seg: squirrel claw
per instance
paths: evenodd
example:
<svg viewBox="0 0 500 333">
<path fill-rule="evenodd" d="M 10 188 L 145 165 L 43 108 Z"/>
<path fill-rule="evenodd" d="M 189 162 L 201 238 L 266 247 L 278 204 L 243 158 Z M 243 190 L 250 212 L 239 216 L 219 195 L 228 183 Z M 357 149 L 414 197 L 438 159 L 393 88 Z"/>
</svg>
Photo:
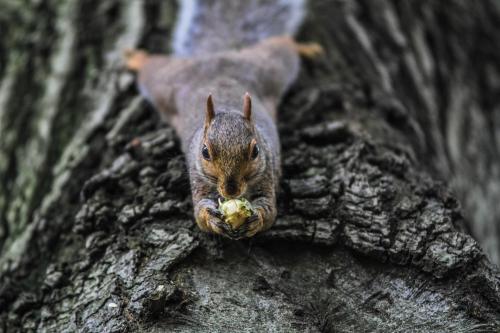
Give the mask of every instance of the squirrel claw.
<svg viewBox="0 0 500 333">
<path fill-rule="evenodd" d="M 223 234 L 227 231 L 229 227 L 226 224 L 222 219 L 222 215 L 218 210 L 210 208 L 207 208 L 208 217 L 207 218 L 207 223 L 211 230 L 215 233 L 219 234 Z"/>
<path fill-rule="evenodd" d="M 253 236 L 263 229 L 264 225 L 263 220 L 260 214 L 256 213 L 248 218 L 244 226 L 245 227 L 240 228 L 241 236 L 242 237 L 246 237 L 248 238 Z"/>
<path fill-rule="evenodd" d="M 210 216 L 214 217 L 220 220 L 223 220 L 223 215 L 219 210 L 209 207 L 206 209 Z"/>
<path fill-rule="evenodd" d="M 210 219 L 208 222 L 209 225 L 212 231 L 217 234 L 225 236 L 228 236 L 228 232 L 229 234 L 231 230 L 228 227 L 223 221 L 216 219 Z"/>
<path fill-rule="evenodd" d="M 222 213 L 216 209 L 210 208 L 206 208 L 209 216 L 207 223 L 209 224 L 210 228 L 213 232 L 231 239 L 237 239 L 242 238 L 238 231 L 232 230 L 231 226 L 224 222 Z"/>
</svg>

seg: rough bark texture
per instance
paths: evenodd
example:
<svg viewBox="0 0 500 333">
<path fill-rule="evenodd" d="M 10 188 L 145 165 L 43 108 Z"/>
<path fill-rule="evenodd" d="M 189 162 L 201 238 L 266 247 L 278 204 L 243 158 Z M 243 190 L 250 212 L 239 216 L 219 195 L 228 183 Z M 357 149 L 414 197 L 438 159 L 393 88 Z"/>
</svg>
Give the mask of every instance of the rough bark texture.
<svg viewBox="0 0 500 333">
<path fill-rule="evenodd" d="M 305 62 L 302 74 L 280 109 L 280 131 L 283 149 L 283 174 L 278 221 L 270 231 L 249 241 L 230 241 L 199 233 L 193 221 L 187 175 L 175 133 L 137 96 L 131 76 L 119 70 L 121 50 L 138 45 L 152 50 L 165 52 L 175 13 L 173 4 L 157 1 L 49 1 L 41 2 L 5 2 L 0 13 L 0 332 L 161 332 L 165 331 L 188 332 L 319 332 L 497 332 L 500 328 L 500 275 L 468 231 L 488 228 L 487 237 L 499 236 L 493 219 L 498 218 L 498 169 L 498 138 L 498 96 L 500 15 L 494 1 L 320 1 L 310 4 L 311 12 L 300 38 L 319 41 L 327 52 L 322 62 Z M 464 204 L 464 211 L 455 196 L 438 180 L 449 181 Z M 488 253 L 499 253 L 497 244 Z"/>
</svg>

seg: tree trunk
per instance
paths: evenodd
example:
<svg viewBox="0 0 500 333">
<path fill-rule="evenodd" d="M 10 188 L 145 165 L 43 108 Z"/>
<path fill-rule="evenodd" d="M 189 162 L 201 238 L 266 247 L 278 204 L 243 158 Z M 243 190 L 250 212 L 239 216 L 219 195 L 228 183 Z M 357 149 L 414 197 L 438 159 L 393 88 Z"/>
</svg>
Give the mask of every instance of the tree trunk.
<svg viewBox="0 0 500 333">
<path fill-rule="evenodd" d="M 131 75 L 120 70 L 122 50 L 136 46 L 165 53 L 177 9 L 171 2 L 132 0 L 18 1 L 1 0 L 0 33 L 0 332 L 173 332 L 498 332 L 500 328 L 500 275 L 483 250 L 499 263 L 500 207 L 499 139 L 500 41 L 500 13 L 496 1 L 391 1 L 387 0 L 311 1 L 309 15 L 299 39 L 320 42 L 325 49 L 324 59 L 304 62 L 302 74 L 280 108 L 283 171 L 278 220 L 271 230 L 251 240 L 233 241 L 203 234 L 194 225 L 185 163 L 174 131 L 137 95 Z M 482 247 L 468 233 L 474 233 Z"/>
</svg>

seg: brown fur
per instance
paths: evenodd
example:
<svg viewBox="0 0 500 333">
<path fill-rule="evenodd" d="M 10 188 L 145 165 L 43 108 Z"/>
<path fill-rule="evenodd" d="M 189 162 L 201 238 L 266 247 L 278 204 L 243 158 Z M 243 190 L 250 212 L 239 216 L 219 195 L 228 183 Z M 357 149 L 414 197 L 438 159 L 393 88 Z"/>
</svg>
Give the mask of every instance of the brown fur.
<svg viewBox="0 0 500 333">
<path fill-rule="evenodd" d="M 249 237 L 272 226 L 276 216 L 276 191 L 280 173 L 280 147 L 275 123 L 277 106 L 283 94 L 296 77 L 299 67 L 299 55 L 316 56 L 318 49 L 316 44 L 299 44 L 287 37 L 275 37 L 240 51 L 228 51 L 192 59 L 180 59 L 163 56 L 145 56 L 144 52 L 129 53 L 127 63 L 130 69 L 138 72 L 141 92 L 152 102 L 165 118 L 176 130 L 180 138 L 188 163 L 196 222 L 202 230 L 226 235 L 234 238 Z M 221 198 L 246 197 L 258 211 L 237 231 L 228 230 L 217 209 L 217 200 Z M 206 160 L 202 155 L 203 144 L 208 148 L 210 159 Z M 255 145 L 259 146 L 259 153 L 256 159 L 250 158 Z"/>
</svg>

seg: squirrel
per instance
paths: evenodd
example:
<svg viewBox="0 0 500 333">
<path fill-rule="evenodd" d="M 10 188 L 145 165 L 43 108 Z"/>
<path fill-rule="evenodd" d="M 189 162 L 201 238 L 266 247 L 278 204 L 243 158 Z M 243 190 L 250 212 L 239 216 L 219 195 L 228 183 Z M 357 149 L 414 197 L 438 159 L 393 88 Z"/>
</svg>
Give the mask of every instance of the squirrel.
<svg viewBox="0 0 500 333">
<path fill-rule="evenodd" d="M 174 55 L 153 55 L 141 50 L 126 51 L 126 67 L 136 73 L 139 90 L 143 96 L 153 104 L 167 123 L 173 126 L 181 142 L 181 148 L 187 160 L 196 223 L 201 230 L 226 236 L 235 239 L 250 237 L 271 227 L 277 216 L 276 196 L 280 175 L 280 143 L 276 125 L 278 105 L 283 95 L 298 76 L 300 65 L 300 56 L 314 58 L 323 51 L 316 43 L 300 44 L 287 35 L 271 37 L 273 33 L 255 44 L 238 49 L 232 49 L 234 44 L 222 45 L 218 42 L 215 51 L 208 41 L 212 35 L 207 32 L 205 38 L 198 39 L 200 47 L 190 46 L 195 51 L 186 51 L 185 44 L 179 41 L 179 35 L 175 40 L 178 46 Z M 251 202 L 256 211 L 239 229 L 233 230 L 223 221 L 223 217 L 217 208 L 219 198 L 230 199 L 243 197 Z M 197 21 L 202 20 L 182 12 L 180 17 Z M 206 16 L 218 15 L 205 8 Z M 290 27 L 281 28 L 282 33 L 290 33 Z M 196 2 L 188 1 L 187 7 L 192 9 Z M 180 26 L 185 30 L 186 22 L 181 22 Z M 292 10 L 297 1 L 292 1 Z"/>
</svg>

